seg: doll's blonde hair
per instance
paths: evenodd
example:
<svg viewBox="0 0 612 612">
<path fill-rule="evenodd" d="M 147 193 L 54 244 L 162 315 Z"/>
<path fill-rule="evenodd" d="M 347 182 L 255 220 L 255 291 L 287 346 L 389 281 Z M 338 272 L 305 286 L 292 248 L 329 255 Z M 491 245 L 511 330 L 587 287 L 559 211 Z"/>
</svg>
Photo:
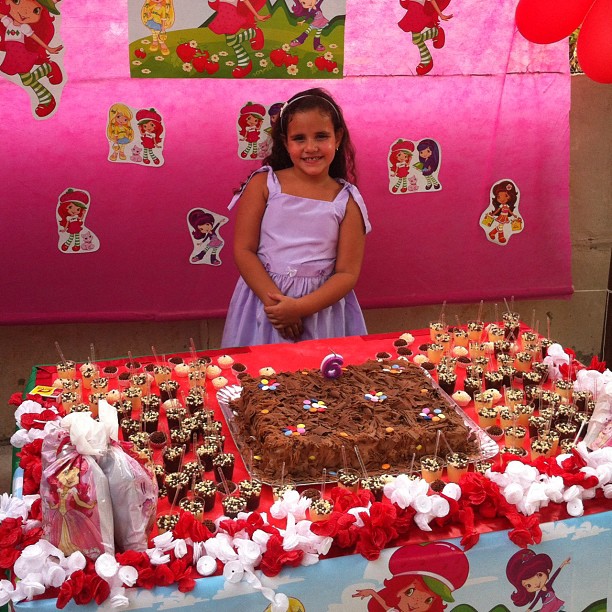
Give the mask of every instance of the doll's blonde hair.
<svg viewBox="0 0 612 612">
<path fill-rule="evenodd" d="M 116 120 L 117 115 L 121 114 L 127 117 L 130 123 L 133 117 L 132 110 L 126 105 L 122 103 L 116 103 L 110 106 L 107 127 L 107 135 L 109 139 L 113 139 L 116 135 L 118 128 Z M 128 123 L 125 127 L 131 141 L 134 135 L 134 131 L 131 125 Z"/>
<path fill-rule="evenodd" d="M 163 4 L 165 11 L 165 13 L 162 18 L 166 20 L 166 29 L 170 28 L 174 24 L 175 18 L 175 12 L 173 2 L 173 0 L 164 0 Z M 150 0 L 145 0 L 141 10 L 141 17 L 142 23 L 146 26 L 147 21 L 151 18 L 150 9 L 155 3 Z"/>
</svg>

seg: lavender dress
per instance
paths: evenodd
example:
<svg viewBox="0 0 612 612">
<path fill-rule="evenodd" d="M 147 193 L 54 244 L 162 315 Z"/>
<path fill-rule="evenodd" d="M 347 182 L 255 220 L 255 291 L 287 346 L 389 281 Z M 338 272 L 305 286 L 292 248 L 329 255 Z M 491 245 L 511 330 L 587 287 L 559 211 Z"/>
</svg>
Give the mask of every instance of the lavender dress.
<svg viewBox="0 0 612 612">
<path fill-rule="evenodd" d="M 341 179 L 342 189 L 332 202 L 310 199 L 282 193 L 277 176 L 270 167 L 264 166 L 256 172 L 268 172 L 267 183 L 269 194 L 261 226 L 258 256 L 280 291 L 285 295 L 297 298 L 312 292 L 321 286 L 334 272 L 339 227 L 344 217 L 349 196 L 353 197 L 362 214 L 366 233 L 371 229 L 364 201 L 356 187 Z M 283 338 L 268 320 L 261 302 L 240 277 L 232 296 L 221 343 L 222 347 L 244 346 L 295 341 Z M 306 340 L 367 334 L 363 316 L 355 295 L 352 291 L 338 302 L 303 320 L 304 332 L 299 340 Z M 239 192 L 229 205 L 230 210 L 241 196 Z"/>
</svg>

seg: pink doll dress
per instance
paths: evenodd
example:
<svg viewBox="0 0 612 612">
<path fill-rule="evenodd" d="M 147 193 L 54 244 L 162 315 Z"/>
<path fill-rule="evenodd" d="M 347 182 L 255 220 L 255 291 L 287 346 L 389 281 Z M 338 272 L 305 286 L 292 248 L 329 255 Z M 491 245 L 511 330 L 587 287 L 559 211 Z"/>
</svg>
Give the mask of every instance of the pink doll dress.
<svg viewBox="0 0 612 612">
<path fill-rule="evenodd" d="M 334 272 L 339 228 L 344 217 L 349 196 L 353 197 L 361 212 L 366 232 L 371 230 L 365 204 L 361 195 L 355 186 L 343 180 L 338 181 L 343 187 L 332 202 L 311 199 L 283 193 L 275 172 L 266 165 L 255 172 L 267 172 L 267 184 L 269 195 L 261 225 L 258 256 L 280 291 L 285 295 L 297 298 L 312 292 L 321 286 Z M 225 347 L 294 342 L 283 338 L 268 320 L 261 302 L 241 277 L 233 293 L 226 321 L 221 346 Z M 360 335 L 367 333 L 364 319 L 355 293 L 352 291 L 338 302 L 303 320 L 304 331 L 300 340 Z M 229 205 L 230 210 L 241 196 L 239 192 Z"/>
</svg>

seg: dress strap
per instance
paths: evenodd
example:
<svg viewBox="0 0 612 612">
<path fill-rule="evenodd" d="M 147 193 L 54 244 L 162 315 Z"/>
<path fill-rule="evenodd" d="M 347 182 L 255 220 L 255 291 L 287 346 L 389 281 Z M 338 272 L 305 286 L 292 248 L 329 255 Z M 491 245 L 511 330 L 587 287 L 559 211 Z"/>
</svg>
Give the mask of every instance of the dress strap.
<svg viewBox="0 0 612 612">
<path fill-rule="evenodd" d="M 343 192 L 346 192 L 348 202 L 348 195 L 352 196 L 359 208 L 361 212 L 364 224 L 366 234 L 370 232 L 372 228 L 368 216 L 367 208 L 364 200 L 360 192 L 356 186 L 342 179 L 338 179 L 343 185 Z"/>
<path fill-rule="evenodd" d="M 251 174 L 241 186 L 239 190 L 234 195 L 227 208 L 231 210 L 240 198 L 244 190 L 254 175 L 264 172 L 268 172 L 267 185 L 270 194 L 277 192 L 280 188 L 276 175 L 270 166 L 265 165 L 253 171 Z"/>
</svg>

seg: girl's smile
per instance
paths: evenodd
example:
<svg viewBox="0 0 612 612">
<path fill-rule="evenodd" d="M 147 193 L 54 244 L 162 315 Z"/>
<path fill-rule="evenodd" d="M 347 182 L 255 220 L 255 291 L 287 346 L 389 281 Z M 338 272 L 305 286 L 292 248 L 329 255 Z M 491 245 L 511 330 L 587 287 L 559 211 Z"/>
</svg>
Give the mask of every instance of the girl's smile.
<svg viewBox="0 0 612 612">
<path fill-rule="evenodd" d="M 322 174 L 328 175 L 328 171 L 341 142 L 342 134 L 341 130 L 336 133 L 330 116 L 321 112 L 317 109 L 294 113 L 288 125 L 285 144 L 294 168 L 308 175 L 315 176 Z"/>
<path fill-rule="evenodd" d="M 9 6 L 9 14 L 12 19 L 19 24 L 26 24 L 37 23 L 40 19 L 42 11 L 42 6 L 35 0 L 11 0 L 7 3 Z"/>
</svg>

